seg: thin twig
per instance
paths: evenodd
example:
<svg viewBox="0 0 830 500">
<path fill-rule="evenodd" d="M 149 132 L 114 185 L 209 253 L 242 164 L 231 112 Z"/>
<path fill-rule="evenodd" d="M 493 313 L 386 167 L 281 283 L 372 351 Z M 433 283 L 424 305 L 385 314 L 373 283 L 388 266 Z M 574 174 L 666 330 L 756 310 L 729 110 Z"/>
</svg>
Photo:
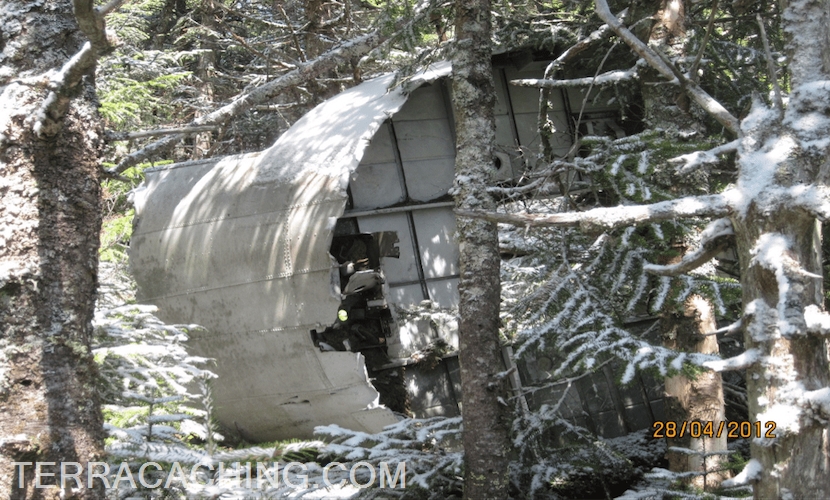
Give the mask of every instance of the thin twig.
<svg viewBox="0 0 830 500">
<path fill-rule="evenodd" d="M 716 15 L 718 4 L 718 0 L 714 0 L 711 9 L 712 9 L 704 37 L 702 41 L 701 46 L 689 70 L 690 78 L 695 82 L 699 82 L 697 73 L 701 61 L 712 32 Z"/>
<path fill-rule="evenodd" d="M 773 84 L 773 94 L 774 92 L 773 107 L 779 112 L 779 119 L 783 119 L 784 113 L 784 107 L 780 89 L 776 73 L 776 70 L 764 24 L 760 14 L 756 14 L 756 19 L 759 26 L 769 73 Z"/>
</svg>

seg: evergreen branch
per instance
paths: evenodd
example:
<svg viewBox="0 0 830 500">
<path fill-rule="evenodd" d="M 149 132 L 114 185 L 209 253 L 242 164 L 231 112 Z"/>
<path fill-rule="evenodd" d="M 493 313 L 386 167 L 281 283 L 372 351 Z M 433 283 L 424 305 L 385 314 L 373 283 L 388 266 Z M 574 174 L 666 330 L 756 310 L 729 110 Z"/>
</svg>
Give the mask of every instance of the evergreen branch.
<svg viewBox="0 0 830 500">
<path fill-rule="evenodd" d="M 648 205 L 638 205 L 597 208 L 583 212 L 570 212 L 551 214 L 537 214 L 519 213 L 513 214 L 489 212 L 476 210 L 456 210 L 456 216 L 488 220 L 493 222 L 532 227 L 581 227 L 586 230 L 598 229 L 607 230 L 623 227 L 684 218 L 701 217 L 723 217 L 731 212 L 730 204 L 724 195 L 703 195 L 660 202 Z"/>
<path fill-rule="evenodd" d="M 606 0 L 596 0 L 596 13 L 630 48 L 663 76 L 671 81 L 676 80 L 675 71 L 664 62 L 657 53 L 640 40 L 612 14 Z M 738 120 L 716 100 L 707 93 L 696 83 L 683 76 L 679 81 L 684 89 L 695 102 L 728 130 L 737 136 L 741 136 L 740 125 Z"/>
<path fill-rule="evenodd" d="M 236 98 L 230 103 L 212 112 L 191 121 L 186 127 L 206 125 L 217 125 L 221 126 L 255 106 L 273 99 L 287 88 L 295 87 L 340 64 L 365 55 L 391 38 L 405 27 L 410 26 L 420 21 L 428 10 L 428 5 L 422 5 L 411 18 L 399 21 L 391 34 L 386 28 L 358 37 L 329 50 L 314 60 L 301 64 L 296 68 L 253 90 Z M 175 147 L 182 138 L 182 134 L 168 136 L 126 156 L 113 168 L 108 170 L 108 174 L 118 174 L 133 166 L 169 151 Z"/>
<path fill-rule="evenodd" d="M 711 7 L 711 11 L 707 26 L 706 31 L 699 50 L 690 68 L 689 72 L 691 79 L 697 82 L 698 80 L 697 72 L 703 56 L 704 52 L 712 33 L 718 6 L 718 0 L 714 0 Z"/>
</svg>

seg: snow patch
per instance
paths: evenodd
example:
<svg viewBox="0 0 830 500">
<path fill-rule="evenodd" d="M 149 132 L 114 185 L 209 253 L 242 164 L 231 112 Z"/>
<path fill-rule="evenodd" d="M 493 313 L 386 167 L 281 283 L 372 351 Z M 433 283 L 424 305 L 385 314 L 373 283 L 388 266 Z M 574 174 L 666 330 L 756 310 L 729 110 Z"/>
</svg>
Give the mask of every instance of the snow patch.
<svg viewBox="0 0 830 500">
<path fill-rule="evenodd" d="M 761 462 L 753 458 L 747 463 L 742 471 L 738 475 L 733 478 L 725 480 L 721 485 L 724 488 L 731 488 L 750 484 L 760 479 L 763 469 Z"/>
<path fill-rule="evenodd" d="M 774 272 L 778 286 L 778 324 L 781 334 L 785 336 L 790 335 L 798 329 L 786 319 L 786 310 L 787 298 L 790 291 L 790 281 L 786 273 L 785 266 L 791 259 L 787 256 L 792 242 L 788 237 L 778 233 L 765 233 L 759 237 L 755 247 L 751 250 L 752 262 Z"/>
<path fill-rule="evenodd" d="M 809 305 L 805 308 L 804 315 L 805 322 L 809 332 L 824 335 L 830 334 L 830 314 L 822 310 L 816 305 Z"/>
</svg>

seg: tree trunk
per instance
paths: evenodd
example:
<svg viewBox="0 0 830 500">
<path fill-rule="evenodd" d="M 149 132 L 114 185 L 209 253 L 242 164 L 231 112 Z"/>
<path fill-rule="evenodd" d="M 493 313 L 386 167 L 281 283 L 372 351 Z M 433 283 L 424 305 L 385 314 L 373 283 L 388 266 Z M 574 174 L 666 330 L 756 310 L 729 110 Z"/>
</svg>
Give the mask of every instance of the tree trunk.
<svg viewBox="0 0 830 500">
<path fill-rule="evenodd" d="M 102 420 L 95 388 L 97 373 L 90 351 L 91 324 L 97 281 L 97 254 L 100 225 L 98 156 L 102 132 L 93 85 L 94 62 L 77 85 L 63 85 L 51 95 L 57 105 L 45 113 L 40 112 L 50 91 L 39 84 L 20 84 L 21 80 L 58 70 L 80 49 L 86 38 L 78 31 L 71 0 L 24 1 L 7 0 L 0 5 L 0 121 L 0 297 L 0 496 L 7 498 L 58 498 L 60 491 L 54 486 L 56 476 L 35 477 L 34 462 L 76 462 L 83 465 L 101 458 L 103 446 Z M 104 492 L 99 488 L 88 489 L 85 480 L 76 491 L 66 491 L 62 498 L 101 498 Z M 40 473 L 56 473 L 57 466 L 43 466 Z M 34 125 L 49 121 L 50 125 L 39 129 Z M 70 478 L 67 487 L 77 486 Z"/>
<path fill-rule="evenodd" d="M 496 225 L 482 220 L 459 218 L 457 222 L 461 273 L 459 288 L 460 296 L 460 356 L 464 426 L 463 439 L 465 454 L 464 497 L 471 499 L 507 499 L 510 413 L 508 403 L 507 376 L 500 379 L 494 376 L 504 370 L 499 339 L 500 263 Z M 490 0 L 462 1 L 456 1 L 456 27 L 457 47 L 453 62 L 453 106 L 456 123 L 456 208 L 494 210 L 495 202 L 485 191 L 494 170 L 493 147 L 495 140 L 495 92 L 492 74 L 490 39 Z"/>
<path fill-rule="evenodd" d="M 756 360 L 746 371 L 750 421 L 760 421 L 762 434 L 770 430 L 775 438 L 752 439 L 751 452 L 761 470 L 756 475 L 755 498 L 830 498 L 830 446 L 826 421 L 813 413 L 805 401 L 806 392 L 830 386 L 827 344 L 824 338 L 807 331 L 804 308 L 812 305 L 822 309 L 821 240 L 818 222 L 803 209 L 786 203 L 773 203 L 776 190 L 802 184 L 817 183 L 826 184 L 830 175 L 830 143 L 830 99 L 827 95 L 830 82 L 830 0 L 791 0 L 783 16 L 785 30 L 790 38 L 788 45 L 792 86 L 788 107 L 782 116 L 757 102 L 742 126 L 745 135 L 739 150 L 740 173 L 738 187 L 745 188 L 746 206 L 732 217 L 741 263 L 746 348 Z"/>
<path fill-rule="evenodd" d="M 691 378 L 682 373 L 665 379 L 666 421 L 713 423 L 714 428 L 726 419 L 721 373 L 708 371 Z M 683 316 L 662 317 L 662 329 L 666 346 L 679 351 L 713 354 L 719 353 L 717 337 L 711 334 L 717 329 L 712 302 L 698 295 L 692 295 L 685 301 Z M 706 472 L 700 476 L 689 478 L 686 482 L 698 488 L 709 490 L 718 486 L 725 476 L 720 470 L 726 455 L 705 456 L 709 453 L 727 450 L 727 437 L 725 433 L 718 436 L 692 438 L 690 432 L 685 435 L 667 439 L 669 446 L 687 448 L 700 454 L 692 454 L 672 452 L 667 453 L 670 470 L 677 472 Z"/>
<path fill-rule="evenodd" d="M 725 409 L 721 373 L 705 372 L 691 378 L 681 373 L 665 379 L 666 422 L 712 422 L 714 426 L 725 420 Z M 715 354 L 719 352 L 717 337 L 710 334 L 717 329 L 713 306 L 710 300 L 698 295 L 692 295 L 684 302 L 682 315 L 664 314 L 661 320 L 665 346 L 681 352 Z M 706 457 L 706 454 L 727 451 L 727 435 L 693 438 L 689 434 L 666 439 L 668 446 L 691 449 L 698 454 L 668 452 L 669 469 L 674 472 L 700 472 L 704 475 L 684 479 L 685 483 L 704 489 L 716 488 L 725 477 L 719 470 L 726 458 L 725 454 Z M 654 128 L 689 134 L 705 130 L 699 116 L 690 112 L 690 104 L 683 89 L 669 85 L 655 85 L 644 82 L 642 89 L 646 122 Z M 661 50 L 669 50 L 673 56 L 686 56 L 685 2 L 663 0 L 655 17 L 657 21 L 652 28 L 649 43 Z M 663 78 L 654 74 L 655 84 Z"/>
</svg>

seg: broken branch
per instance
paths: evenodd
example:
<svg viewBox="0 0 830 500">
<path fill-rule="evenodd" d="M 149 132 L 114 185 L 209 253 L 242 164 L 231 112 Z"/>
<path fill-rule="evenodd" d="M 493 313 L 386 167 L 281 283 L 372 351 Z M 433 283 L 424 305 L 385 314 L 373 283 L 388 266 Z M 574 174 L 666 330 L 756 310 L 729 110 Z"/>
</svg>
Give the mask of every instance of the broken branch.
<svg viewBox="0 0 830 500">
<path fill-rule="evenodd" d="M 549 89 L 567 87 L 597 85 L 602 85 L 621 82 L 638 78 L 636 66 L 627 70 L 622 70 L 610 71 L 597 76 L 563 80 L 545 79 L 527 79 L 513 80 L 509 83 L 518 86 L 532 87 Z"/>
<path fill-rule="evenodd" d="M 671 81 L 675 80 L 675 72 L 649 47 L 641 41 L 612 14 L 606 0 L 595 0 L 597 15 L 636 53 L 663 76 Z M 707 93 L 696 83 L 684 77 L 685 81 L 681 80 L 684 88 L 692 99 L 728 130 L 737 136 L 741 135 L 739 121 L 718 102 Z"/>
<path fill-rule="evenodd" d="M 105 139 L 110 142 L 136 139 L 141 138 L 177 134 L 185 134 L 214 131 L 219 130 L 220 127 L 215 125 L 206 125 L 202 126 L 185 127 L 133 132 L 123 132 L 105 131 Z"/>
</svg>

